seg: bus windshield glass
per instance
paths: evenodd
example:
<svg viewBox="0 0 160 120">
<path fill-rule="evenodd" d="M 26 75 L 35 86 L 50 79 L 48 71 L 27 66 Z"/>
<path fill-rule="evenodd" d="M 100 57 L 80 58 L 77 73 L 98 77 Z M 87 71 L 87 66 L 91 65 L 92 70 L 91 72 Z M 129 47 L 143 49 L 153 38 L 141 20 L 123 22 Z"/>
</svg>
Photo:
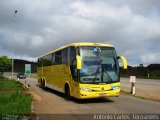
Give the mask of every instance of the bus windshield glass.
<svg viewBox="0 0 160 120">
<path fill-rule="evenodd" d="M 81 83 L 98 84 L 111 83 L 118 82 L 119 80 L 119 66 L 115 49 L 112 47 L 86 47 L 84 46 L 79 48 L 81 59 L 82 57 L 82 68 L 80 71 L 80 81 Z"/>
</svg>

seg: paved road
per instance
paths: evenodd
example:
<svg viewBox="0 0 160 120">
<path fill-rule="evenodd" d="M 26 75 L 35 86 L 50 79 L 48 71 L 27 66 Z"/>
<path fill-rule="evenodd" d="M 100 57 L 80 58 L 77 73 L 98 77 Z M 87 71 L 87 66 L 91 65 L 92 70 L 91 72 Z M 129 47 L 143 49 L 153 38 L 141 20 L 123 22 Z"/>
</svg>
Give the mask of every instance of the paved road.
<svg viewBox="0 0 160 120">
<path fill-rule="evenodd" d="M 160 102 L 155 102 L 138 98 L 132 96 L 126 95 L 122 93 L 119 97 L 115 97 L 102 99 L 79 100 L 72 98 L 69 102 L 65 99 L 63 94 L 50 89 L 44 90 L 40 88 L 37 84 L 37 80 L 35 79 L 27 79 L 27 84 L 31 84 L 31 90 L 35 93 L 34 104 L 36 116 L 40 118 L 40 120 L 53 119 L 53 117 L 56 119 L 83 119 L 91 119 L 95 118 L 93 114 L 129 114 L 138 113 L 153 114 L 157 113 L 160 114 Z M 77 115 L 79 114 L 91 114 L 89 115 Z M 25 82 L 25 79 L 20 81 Z"/>
<path fill-rule="evenodd" d="M 155 88 L 156 87 L 160 86 L 160 80 L 150 79 L 142 79 L 136 78 L 136 83 L 139 84 L 147 86 L 152 86 L 153 84 Z M 129 78 L 121 78 L 121 82 L 124 83 L 129 83 Z"/>
</svg>

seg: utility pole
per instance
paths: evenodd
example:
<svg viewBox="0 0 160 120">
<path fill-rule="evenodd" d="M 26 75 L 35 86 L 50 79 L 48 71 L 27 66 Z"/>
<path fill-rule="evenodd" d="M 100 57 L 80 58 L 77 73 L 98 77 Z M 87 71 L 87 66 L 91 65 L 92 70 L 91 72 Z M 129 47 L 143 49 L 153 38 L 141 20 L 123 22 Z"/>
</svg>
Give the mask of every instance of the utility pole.
<svg viewBox="0 0 160 120">
<path fill-rule="evenodd" d="M 18 11 L 16 9 L 14 12 L 12 23 L 13 21 L 13 39 L 12 42 L 15 38 L 15 21 L 16 15 Z M 12 78 L 13 80 L 14 68 L 14 54 L 13 45 L 13 41 L 12 44 Z"/>
</svg>

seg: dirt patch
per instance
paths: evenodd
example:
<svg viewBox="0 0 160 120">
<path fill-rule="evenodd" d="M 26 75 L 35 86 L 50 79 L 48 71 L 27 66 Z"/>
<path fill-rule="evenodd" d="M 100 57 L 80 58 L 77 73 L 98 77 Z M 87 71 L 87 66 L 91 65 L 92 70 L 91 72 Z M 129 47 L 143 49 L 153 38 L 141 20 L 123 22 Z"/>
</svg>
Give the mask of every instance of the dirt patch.
<svg viewBox="0 0 160 120">
<path fill-rule="evenodd" d="M 23 92 L 23 93 L 32 95 L 33 99 L 33 101 L 41 101 L 42 100 L 40 96 L 32 91 L 30 90 L 26 90 L 24 91 Z"/>
<path fill-rule="evenodd" d="M 142 87 L 144 88 L 136 88 L 136 95 L 134 95 L 140 98 L 149 100 L 156 101 L 160 102 L 160 89 L 156 89 L 154 88 L 151 90 L 147 90 L 149 89 Z M 130 87 L 122 86 L 121 87 L 122 92 L 128 92 L 126 93 L 131 94 L 131 91 Z"/>
<path fill-rule="evenodd" d="M 3 93 L 21 93 L 21 90 L 0 90 L 0 94 Z"/>
</svg>

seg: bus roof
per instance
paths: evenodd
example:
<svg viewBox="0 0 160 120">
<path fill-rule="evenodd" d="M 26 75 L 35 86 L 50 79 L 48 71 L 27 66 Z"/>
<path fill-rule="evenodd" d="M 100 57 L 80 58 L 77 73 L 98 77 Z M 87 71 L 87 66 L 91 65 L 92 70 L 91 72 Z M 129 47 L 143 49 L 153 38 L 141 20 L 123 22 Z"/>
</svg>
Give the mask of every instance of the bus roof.
<svg viewBox="0 0 160 120">
<path fill-rule="evenodd" d="M 39 57 L 39 58 L 45 56 L 49 54 L 63 49 L 71 46 L 76 46 L 74 47 L 81 46 L 96 46 L 109 47 L 115 47 L 113 45 L 101 43 L 85 42 L 81 42 L 77 43 L 74 43 L 64 46 L 61 47 L 51 51 L 52 52 L 50 52 Z"/>
</svg>

